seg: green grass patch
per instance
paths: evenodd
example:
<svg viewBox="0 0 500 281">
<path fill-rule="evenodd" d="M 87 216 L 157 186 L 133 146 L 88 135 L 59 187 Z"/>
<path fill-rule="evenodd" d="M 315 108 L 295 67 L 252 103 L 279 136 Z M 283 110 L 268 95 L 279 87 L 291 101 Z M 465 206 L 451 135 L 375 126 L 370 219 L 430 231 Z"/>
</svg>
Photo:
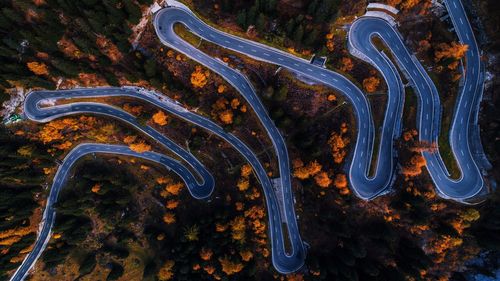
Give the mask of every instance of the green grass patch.
<svg viewBox="0 0 500 281">
<path fill-rule="evenodd" d="M 387 95 L 378 95 L 368 94 L 368 99 L 371 106 L 372 113 L 374 125 L 374 139 L 373 148 L 370 166 L 369 172 L 369 176 L 375 175 L 377 164 L 379 152 L 381 135 L 381 130 L 384 120 L 385 116 L 385 112 L 387 109 Z"/>
<path fill-rule="evenodd" d="M 429 73 L 429 75 L 435 84 L 437 89 L 440 89 L 440 97 L 442 105 L 442 116 L 440 132 L 438 140 L 439 151 L 442 157 L 444 163 L 450 174 L 451 178 L 456 179 L 460 177 L 461 173 L 456 160 L 452 152 L 451 146 L 449 140 L 450 127 L 452 122 L 453 114 L 455 107 L 455 103 L 458 96 L 458 92 L 452 87 L 450 91 L 446 91 L 446 96 L 440 84 L 439 78 L 433 73 Z"/>
<path fill-rule="evenodd" d="M 187 29 L 183 24 L 177 23 L 174 26 L 174 32 L 189 43 L 194 46 L 198 46 L 200 43 L 202 39 Z"/>
</svg>

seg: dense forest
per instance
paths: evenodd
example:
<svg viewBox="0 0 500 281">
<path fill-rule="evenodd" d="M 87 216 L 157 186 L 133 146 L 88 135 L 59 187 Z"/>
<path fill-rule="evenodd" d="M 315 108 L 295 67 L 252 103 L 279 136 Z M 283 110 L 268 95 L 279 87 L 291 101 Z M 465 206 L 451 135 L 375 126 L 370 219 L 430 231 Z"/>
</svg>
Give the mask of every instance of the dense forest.
<svg viewBox="0 0 500 281">
<path fill-rule="evenodd" d="M 18 258 L 19 253 L 29 251 L 31 245 L 35 240 L 36 233 L 32 230 L 36 229 L 37 219 L 32 219 L 34 210 L 38 205 L 34 198 L 39 195 L 42 190 L 42 185 L 45 181 L 45 176 L 43 172 L 43 168 L 54 166 L 54 163 L 49 155 L 45 151 L 43 145 L 34 144 L 21 137 L 12 136 L 11 132 L 2 127 L 0 127 L 0 247 L 0 278 L 4 279 L 9 271 L 16 268 L 20 261 Z"/>
<path fill-rule="evenodd" d="M 477 206 L 461 206 L 438 198 L 415 150 L 418 145 L 410 90 L 405 107 L 405 131 L 396 148 L 400 153 L 401 171 L 392 193 L 370 202 L 361 201 L 351 194 L 345 171 L 356 130 L 352 113 L 340 94 L 321 86 L 301 81 L 293 74 L 216 47 L 191 35 L 201 50 L 217 57 L 248 75 L 277 125 L 285 136 L 293 167 L 293 188 L 302 236 L 310 246 L 305 268 L 301 272 L 284 277 L 275 272 L 271 263 L 264 195 L 250 168 L 234 150 L 208 134 L 149 106 L 130 99 L 99 101 L 114 104 L 137 116 L 142 123 L 153 126 L 181 144 L 185 143 L 213 172 L 217 182 L 216 191 L 209 201 L 193 201 L 180 179 L 155 165 L 134 159 L 99 155 L 86 157 L 78 162 L 60 196 L 52 239 L 36 266 L 32 280 L 414 280 L 462 280 L 472 269 L 487 275 L 496 264 L 473 268 L 466 263 L 481 254 L 493 260 L 498 257 L 500 209 L 498 190 L 485 203 Z M 0 0 L 0 61 L 0 88 L 2 92 L 14 87 L 51 89 L 77 86 L 140 85 L 157 90 L 208 116 L 245 141 L 256 151 L 272 177 L 277 171 L 270 142 L 245 101 L 219 76 L 159 43 L 149 22 L 140 38 L 135 30 L 151 0 Z M 6 279 L 21 262 L 35 239 L 42 208 L 58 161 L 75 145 L 83 141 L 102 141 L 140 146 L 144 150 L 162 149 L 144 141 L 134 133 L 100 117 L 76 116 L 38 125 L 26 121 L 0 128 L 0 279 Z M 383 108 L 385 86 L 371 66 L 349 56 L 345 44 L 346 26 L 366 8 L 363 1 L 331 0 L 288 1 L 284 0 L 231 1 L 227 0 L 199 1 L 185 1 L 206 19 L 236 34 L 267 43 L 308 59 L 313 53 L 328 57 L 327 66 L 345 74 L 369 94 L 375 108 Z M 454 43 L 447 26 L 429 12 L 429 1 L 391 0 L 402 9 L 400 21 L 413 21 L 413 15 L 420 15 L 428 33 L 413 33 L 414 24 L 401 30 L 424 63 L 446 70 L 436 74 L 439 90 L 456 91 L 454 54 L 464 49 Z M 494 136 L 498 130 L 489 123 L 488 134 Z M 445 92 L 445 99 L 454 102 L 454 96 Z"/>
</svg>

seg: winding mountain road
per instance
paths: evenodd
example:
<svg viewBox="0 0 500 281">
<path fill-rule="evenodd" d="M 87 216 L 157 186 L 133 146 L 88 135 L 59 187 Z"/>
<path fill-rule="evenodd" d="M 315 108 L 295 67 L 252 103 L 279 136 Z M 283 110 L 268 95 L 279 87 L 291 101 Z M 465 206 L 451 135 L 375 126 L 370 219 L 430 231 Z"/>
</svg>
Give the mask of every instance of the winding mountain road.
<svg viewBox="0 0 500 281">
<path fill-rule="evenodd" d="M 312 64 L 308 61 L 271 47 L 222 32 L 208 25 L 199 19 L 183 4 L 173 1 L 167 1 L 170 5 L 154 14 L 153 23 L 157 34 L 162 43 L 196 61 L 222 76 L 245 98 L 260 120 L 273 144 L 278 160 L 280 174 L 279 187 L 283 192 L 277 192 L 257 157 L 246 144 L 209 119 L 187 110 L 175 101 L 155 92 L 135 87 L 79 89 L 56 91 L 36 91 L 27 96 L 24 107 L 26 117 L 37 122 L 46 122 L 66 115 L 88 113 L 108 116 L 120 120 L 142 132 L 175 154 L 176 159 L 154 152 L 136 153 L 125 146 L 105 144 L 83 144 L 76 147 L 66 156 L 55 176 L 35 246 L 10 280 L 23 280 L 43 251 L 50 239 L 55 213 L 53 206 L 72 166 L 79 158 L 90 153 L 127 155 L 159 163 L 172 170 L 182 178 L 192 196 L 197 199 L 209 198 L 214 188 L 214 180 L 209 171 L 190 153 L 151 127 L 139 123 L 135 117 L 120 109 L 106 104 L 91 102 L 79 102 L 42 108 L 41 102 L 47 100 L 118 96 L 133 97 L 152 104 L 184 120 L 211 132 L 229 143 L 250 163 L 264 191 L 269 222 L 268 228 L 272 251 L 272 262 L 277 271 L 284 274 L 297 271 L 303 266 L 306 255 L 306 247 L 301 238 L 294 209 L 294 200 L 291 186 L 290 163 L 284 139 L 272 121 L 247 77 L 224 63 L 207 55 L 185 41 L 174 32 L 174 24 L 183 24 L 192 32 L 207 41 L 261 61 L 281 66 L 293 72 L 328 86 L 344 94 L 353 106 L 358 128 L 358 134 L 349 170 L 350 185 L 356 196 L 366 200 L 372 199 L 388 191 L 394 179 L 396 162 L 393 141 L 400 136 L 402 127 L 401 121 L 404 96 L 404 87 L 397 68 L 387 55 L 376 48 L 372 41 L 374 37 L 380 38 L 389 49 L 398 66 L 415 89 L 418 99 L 418 123 L 420 141 L 436 145 L 440 129 L 441 106 L 438 91 L 420 62 L 408 51 L 395 27 L 387 20 L 370 16 L 359 17 L 349 29 L 349 49 L 353 55 L 373 65 L 383 76 L 388 86 L 388 100 L 379 143 L 375 172 L 370 176 L 374 140 L 376 132 L 368 100 L 363 92 L 351 81 L 338 73 Z M 461 177 L 457 180 L 452 179 L 443 162 L 438 150 L 421 152 L 427 162 L 427 167 L 438 192 L 443 197 L 467 204 L 485 188 L 480 166 L 471 148 L 471 132 L 477 125 L 477 117 L 482 94 L 484 75 L 481 71 L 479 50 L 462 4 L 459 0 L 444 0 L 461 42 L 469 46 L 466 56 L 465 76 L 454 114 L 450 132 L 450 141 L 453 153 L 461 172 Z M 286 226 L 288 235 L 284 235 L 283 226 Z M 187 162 L 189 169 L 182 163 Z"/>
</svg>

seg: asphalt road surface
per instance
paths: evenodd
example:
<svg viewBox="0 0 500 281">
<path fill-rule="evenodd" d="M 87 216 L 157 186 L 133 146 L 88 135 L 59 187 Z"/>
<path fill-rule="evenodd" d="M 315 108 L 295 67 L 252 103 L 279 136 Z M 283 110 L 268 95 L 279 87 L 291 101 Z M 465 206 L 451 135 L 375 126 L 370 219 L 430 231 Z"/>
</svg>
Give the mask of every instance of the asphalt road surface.
<svg viewBox="0 0 500 281">
<path fill-rule="evenodd" d="M 312 64 L 308 61 L 265 45 L 244 39 L 219 31 L 201 21 L 186 7 L 178 2 L 168 1 L 172 5 L 157 12 L 153 22 L 158 36 L 162 43 L 190 57 L 220 75 L 239 91 L 255 112 L 273 143 L 278 159 L 280 174 L 278 187 L 274 187 L 258 159 L 245 143 L 212 121 L 187 110 L 176 102 L 158 93 L 135 87 L 79 89 L 59 91 L 36 91 L 27 96 L 24 107 L 26 116 L 33 121 L 46 122 L 65 115 L 86 113 L 110 116 L 130 125 L 152 138 L 175 154 L 175 159 L 155 152 L 136 153 L 125 146 L 102 144 L 83 144 L 76 147 L 65 157 L 55 176 L 34 249 L 25 259 L 11 280 L 23 280 L 48 243 L 55 218 L 53 206 L 72 166 L 79 158 L 90 153 L 116 154 L 137 157 L 164 165 L 182 178 L 193 198 L 204 199 L 211 195 L 215 184 L 210 172 L 190 153 L 149 126 L 141 125 L 135 117 L 120 109 L 109 105 L 93 102 L 81 102 L 45 107 L 41 106 L 42 101 L 63 99 L 118 96 L 134 97 L 150 103 L 184 120 L 211 132 L 231 144 L 250 164 L 264 191 L 268 213 L 273 265 L 278 272 L 286 274 L 299 270 L 304 264 L 307 249 L 301 238 L 294 209 L 294 201 L 291 189 L 289 158 L 286 146 L 282 136 L 271 119 L 246 76 L 202 52 L 179 37 L 173 30 L 175 24 L 180 23 L 205 40 L 262 61 L 278 65 L 300 75 L 324 84 L 344 94 L 353 106 L 358 126 L 358 133 L 349 169 L 350 186 L 358 197 L 367 200 L 374 198 L 389 190 L 394 178 L 396 158 L 392 141 L 400 136 L 404 90 L 397 68 L 387 56 L 373 45 L 372 38 L 377 37 L 384 41 L 398 65 L 415 88 L 418 99 L 418 115 L 417 122 L 420 140 L 436 146 L 439 134 L 441 107 L 438 93 L 435 86 L 417 59 L 408 51 L 396 29 L 387 21 L 380 18 L 364 16 L 354 22 L 349 31 L 349 48 L 352 54 L 370 63 L 380 71 L 388 86 L 388 98 L 373 175 L 369 176 L 373 155 L 373 146 L 376 130 L 372 117 L 370 105 L 364 93 L 348 79 L 338 73 Z M 484 75 L 481 71 L 479 50 L 465 12 L 459 0 L 444 0 L 461 42 L 470 46 L 466 55 L 465 78 L 457 103 L 450 132 L 450 143 L 462 176 L 457 181 L 451 178 L 437 149 L 421 152 L 427 162 L 427 167 L 439 193 L 442 197 L 466 203 L 485 188 L 480 168 L 471 149 L 471 132 L 477 124 L 477 116 L 483 88 Z M 287 228 L 288 236 L 283 233 L 283 225 Z M 274 192 L 279 187 L 283 192 Z M 281 216 L 280 205 L 284 209 Z"/>
</svg>

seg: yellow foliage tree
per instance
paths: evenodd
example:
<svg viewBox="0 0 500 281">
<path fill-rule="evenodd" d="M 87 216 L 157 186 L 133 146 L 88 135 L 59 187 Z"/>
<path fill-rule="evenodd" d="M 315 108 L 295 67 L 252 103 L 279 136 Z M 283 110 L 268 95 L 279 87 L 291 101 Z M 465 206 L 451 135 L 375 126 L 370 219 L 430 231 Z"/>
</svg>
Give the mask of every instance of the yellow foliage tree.
<svg viewBox="0 0 500 281">
<path fill-rule="evenodd" d="M 32 154 L 34 150 L 34 147 L 30 145 L 28 145 L 20 147 L 17 151 L 18 154 L 24 157 L 31 157 Z"/>
</svg>

